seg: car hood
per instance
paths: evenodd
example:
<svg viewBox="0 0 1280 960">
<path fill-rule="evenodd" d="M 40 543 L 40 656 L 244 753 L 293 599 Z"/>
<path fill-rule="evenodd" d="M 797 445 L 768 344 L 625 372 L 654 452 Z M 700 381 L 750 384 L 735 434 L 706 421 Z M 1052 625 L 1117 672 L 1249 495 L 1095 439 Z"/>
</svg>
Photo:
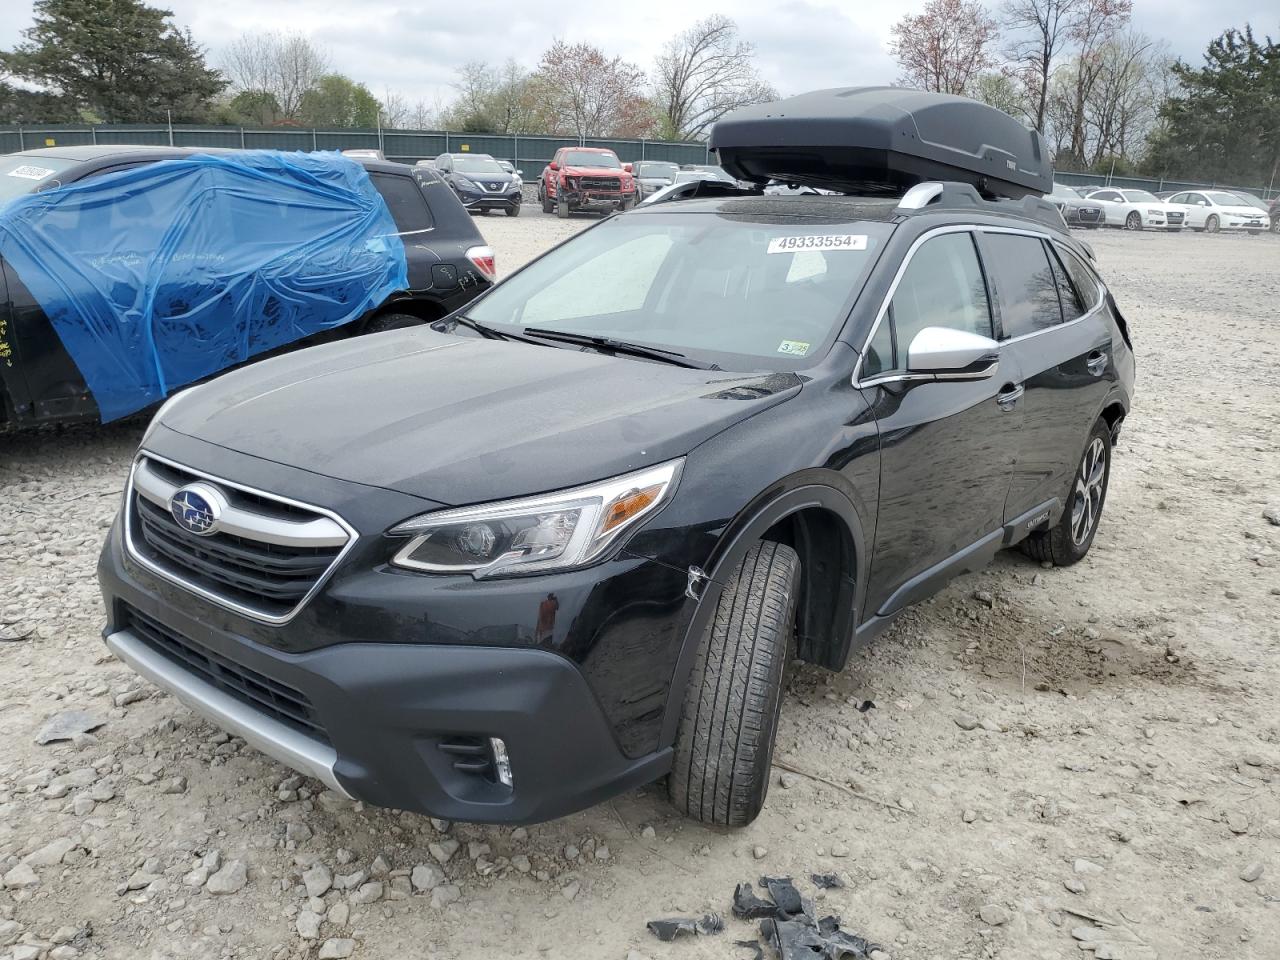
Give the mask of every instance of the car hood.
<svg viewBox="0 0 1280 960">
<path fill-rule="evenodd" d="M 1213 208 L 1214 210 L 1231 216 L 1246 217 L 1250 218 L 1267 216 L 1264 212 L 1254 207 L 1242 206 L 1237 206 L 1236 205 Z"/>
<path fill-rule="evenodd" d="M 598 176 L 602 175 L 613 176 L 621 178 L 626 172 L 618 168 L 611 167 L 577 166 L 562 166 L 560 172 L 568 176 Z"/>
<path fill-rule="evenodd" d="M 249 365 L 193 390 L 164 412 L 164 427 L 238 452 L 347 481 L 388 488 L 449 505 L 463 505 L 544 492 L 601 479 L 679 457 L 727 427 L 798 394 L 802 380 L 794 374 L 742 374 L 684 368 L 578 350 L 447 335 L 419 328 L 337 342 Z"/>
</svg>

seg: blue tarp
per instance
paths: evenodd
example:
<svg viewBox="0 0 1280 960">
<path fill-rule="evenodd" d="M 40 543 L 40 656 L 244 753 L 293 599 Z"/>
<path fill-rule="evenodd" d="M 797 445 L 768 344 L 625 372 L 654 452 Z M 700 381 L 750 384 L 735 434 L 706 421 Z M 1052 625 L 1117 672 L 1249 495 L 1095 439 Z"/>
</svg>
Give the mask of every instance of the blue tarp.
<svg viewBox="0 0 1280 960">
<path fill-rule="evenodd" d="M 116 419 L 161 400 L 173 390 L 269 350 L 354 320 L 407 285 L 404 248 L 388 208 L 363 166 L 336 153 L 305 154 L 253 151 L 164 161 L 17 198 L 0 209 L 0 251 L 46 313 L 97 401 L 103 421 Z"/>
</svg>

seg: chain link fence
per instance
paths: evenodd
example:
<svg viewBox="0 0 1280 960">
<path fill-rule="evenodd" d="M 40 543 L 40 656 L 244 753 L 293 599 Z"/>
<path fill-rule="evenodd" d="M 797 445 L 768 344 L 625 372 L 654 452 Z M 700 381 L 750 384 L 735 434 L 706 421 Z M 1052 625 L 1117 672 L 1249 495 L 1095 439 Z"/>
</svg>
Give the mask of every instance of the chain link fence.
<svg viewBox="0 0 1280 960">
<path fill-rule="evenodd" d="M 622 161 L 659 160 L 683 164 L 715 162 L 705 143 L 669 141 L 457 133 L 444 131 L 378 130 L 345 129 L 327 130 L 290 127 L 257 128 L 220 126 L 98 124 L 92 125 L 0 126 L 0 154 L 45 147 L 109 144 L 157 145 L 300 151 L 357 149 L 381 149 L 387 159 L 411 164 L 446 153 L 486 153 L 522 168 L 527 179 L 535 179 L 559 148 L 577 146 L 612 148 Z M 1276 185 L 1248 185 L 1134 177 L 1110 177 L 1098 174 L 1056 171 L 1057 182 L 1072 186 L 1110 186 L 1155 192 L 1209 188 L 1245 191 L 1268 200 L 1280 194 Z"/>
<path fill-rule="evenodd" d="M 365 148 L 382 150 L 387 159 L 411 164 L 446 153 L 483 153 L 509 161 L 534 178 L 560 147 L 584 146 L 612 148 L 623 161 L 660 160 L 681 163 L 710 163 L 706 143 L 639 140 L 457 133 L 444 131 L 378 130 L 345 129 L 327 130 L 290 127 L 259 128 L 218 126 L 113 124 L 88 125 L 0 126 L 0 154 L 39 148 L 113 144 L 309 151 Z"/>
</svg>

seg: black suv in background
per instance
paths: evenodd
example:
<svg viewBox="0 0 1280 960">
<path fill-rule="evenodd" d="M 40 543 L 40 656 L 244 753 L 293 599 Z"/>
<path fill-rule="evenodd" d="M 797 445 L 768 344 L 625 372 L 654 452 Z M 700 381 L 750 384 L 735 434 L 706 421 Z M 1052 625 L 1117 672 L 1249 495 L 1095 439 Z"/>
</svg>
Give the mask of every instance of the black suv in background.
<svg viewBox="0 0 1280 960">
<path fill-rule="evenodd" d="M 694 181 L 632 213 L 609 218 L 559 245 L 444 322 L 259 363 L 178 396 L 159 412 L 141 444 L 98 569 L 107 609 L 106 643 L 121 660 L 250 743 L 350 797 L 453 819 L 518 822 L 558 817 L 667 774 L 670 800 L 690 816 L 727 826 L 750 823 L 764 803 L 786 668 L 794 657 L 835 670 L 905 609 L 1011 545 L 1058 566 L 1082 560 L 1099 529 L 1115 440 L 1131 403 L 1135 363 L 1125 322 L 1085 248 L 1043 199 L 990 200 L 969 184 L 918 183 L 900 196 L 766 196 L 721 182 Z M 1009 117 L 963 99 L 895 90 L 849 90 L 796 99 L 712 132 L 731 175 L 762 185 L 772 179 L 900 190 L 879 143 L 909 144 L 909 178 L 934 168 L 1019 195 L 1048 191 L 1044 144 Z M 740 147 L 747 144 L 808 143 L 803 156 Z M 802 127 L 774 131 L 775 115 Z"/>
<path fill-rule="evenodd" d="M 489 287 L 494 277 L 493 254 L 442 179 L 428 169 L 373 159 L 358 158 L 386 203 L 400 233 L 406 255 L 408 286 L 362 317 L 331 332 L 300 341 L 299 345 L 437 320 L 458 308 Z M 63 346 L 50 321 L 14 269 L 0 257 L 0 345 L 8 363 L 0 362 L 0 424 L 25 425 L 99 418 L 98 408 L 78 368 Z M 103 145 L 41 149 L 0 156 L 0 205 L 24 193 L 46 190 L 166 160 L 224 151 L 205 149 Z"/>
<path fill-rule="evenodd" d="M 439 155 L 435 159 L 435 167 L 449 184 L 468 210 L 486 214 L 491 210 L 502 210 L 509 216 L 519 216 L 522 202 L 522 180 L 517 172 L 504 169 L 493 157 L 487 154 L 456 153 Z"/>
</svg>

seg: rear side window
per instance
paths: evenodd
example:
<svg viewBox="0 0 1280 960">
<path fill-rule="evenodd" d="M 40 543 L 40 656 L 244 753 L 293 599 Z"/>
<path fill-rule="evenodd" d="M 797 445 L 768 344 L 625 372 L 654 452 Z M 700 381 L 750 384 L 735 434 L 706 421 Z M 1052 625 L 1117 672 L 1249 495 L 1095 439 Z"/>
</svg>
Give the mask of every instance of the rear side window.
<svg viewBox="0 0 1280 960">
<path fill-rule="evenodd" d="M 984 252 L 995 277 L 1004 335 L 1007 339 L 1033 333 L 1061 324 L 1063 319 L 1055 276 L 1042 241 L 1036 237 L 1012 234 L 989 233 L 983 237 Z"/>
<path fill-rule="evenodd" d="M 397 226 L 398 231 L 403 233 L 428 229 L 433 225 L 430 211 L 417 182 L 411 177 L 388 174 L 372 173 L 371 179 L 386 203 Z"/>
<path fill-rule="evenodd" d="M 1069 321 L 1079 318 L 1084 312 L 1083 304 L 1077 292 L 1068 277 L 1064 268 L 1051 247 L 1049 253 L 1050 264 L 1058 291 L 1063 320 Z"/>
<path fill-rule="evenodd" d="M 1088 312 L 1096 307 L 1100 301 L 1101 295 L 1098 282 L 1087 266 L 1073 252 L 1058 247 L 1057 251 L 1077 292 L 1084 312 Z"/>
</svg>

